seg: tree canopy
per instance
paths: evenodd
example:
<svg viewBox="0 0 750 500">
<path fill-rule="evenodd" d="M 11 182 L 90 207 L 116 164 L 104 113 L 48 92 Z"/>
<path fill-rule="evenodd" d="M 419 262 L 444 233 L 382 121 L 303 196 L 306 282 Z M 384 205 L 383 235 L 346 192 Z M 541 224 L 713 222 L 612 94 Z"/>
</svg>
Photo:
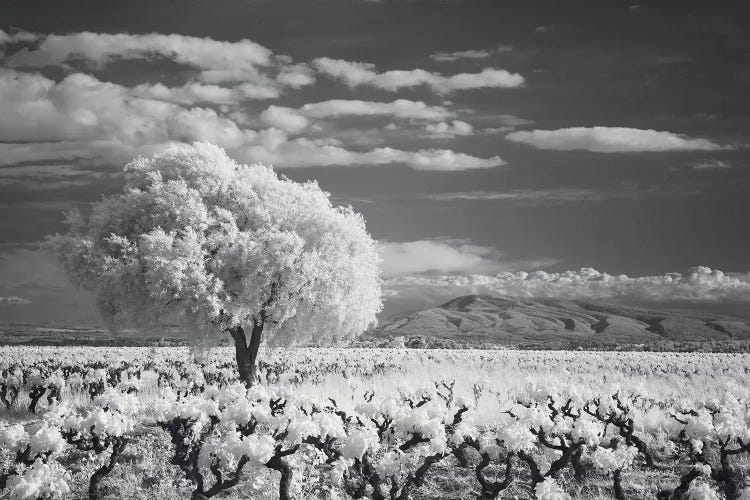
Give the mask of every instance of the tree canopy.
<svg viewBox="0 0 750 500">
<path fill-rule="evenodd" d="M 173 145 L 153 157 L 139 157 L 124 167 L 126 182 L 123 192 L 94 203 L 88 215 L 76 211 L 68 215 L 69 232 L 49 237 L 48 244 L 78 286 L 94 292 L 99 310 L 114 328 L 125 323 L 147 328 L 169 317 L 208 335 L 250 327 L 260 328 L 269 342 L 277 344 L 308 343 L 323 345 L 349 340 L 373 324 L 381 308 L 380 261 L 376 243 L 367 232 L 363 218 L 350 208 L 332 206 L 329 196 L 314 182 L 296 183 L 261 165 L 239 165 L 219 147 L 205 143 Z"/>
</svg>

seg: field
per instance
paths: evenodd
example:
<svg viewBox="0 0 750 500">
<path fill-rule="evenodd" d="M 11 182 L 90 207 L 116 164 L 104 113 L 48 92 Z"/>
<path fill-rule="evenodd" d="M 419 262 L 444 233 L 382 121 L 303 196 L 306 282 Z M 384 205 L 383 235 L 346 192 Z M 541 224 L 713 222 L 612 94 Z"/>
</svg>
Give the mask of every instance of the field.
<svg viewBox="0 0 750 500">
<path fill-rule="evenodd" d="M 562 499 L 569 498 L 688 498 L 693 499 L 750 498 L 750 355 L 741 354 L 481 350 L 327 349 L 263 350 L 260 385 L 247 390 L 236 381 L 233 350 L 224 347 L 195 353 L 181 347 L 2 347 L 0 355 L 0 498 L 331 498 L 413 499 L 514 498 Z"/>
</svg>

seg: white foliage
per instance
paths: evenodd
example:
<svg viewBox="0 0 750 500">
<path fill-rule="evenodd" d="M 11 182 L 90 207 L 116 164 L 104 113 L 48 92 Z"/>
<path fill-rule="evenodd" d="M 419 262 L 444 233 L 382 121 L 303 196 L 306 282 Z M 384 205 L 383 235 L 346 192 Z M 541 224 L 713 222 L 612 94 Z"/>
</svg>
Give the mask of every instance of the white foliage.
<svg viewBox="0 0 750 500">
<path fill-rule="evenodd" d="M 66 441 L 62 436 L 58 428 L 45 425 L 43 425 L 31 435 L 28 442 L 30 450 L 31 456 L 35 456 L 46 453 L 58 453 L 65 447 Z"/>
<path fill-rule="evenodd" d="M 346 459 L 356 459 L 361 460 L 363 455 L 369 450 L 376 451 L 380 448 L 380 442 L 377 433 L 371 429 L 364 430 L 356 430 L 350 433 L 345 440 L 341 450 L 342 456 Z"/>
<path fill-rule="evenodd" d="M 515 422 L 510 425 L 505 426 L 498 430 L 498 435 L 507 449 L 513 452 L 524 451 L 528 451 L 532 449 L 536 442 L 536 438 L 531 432 L 527 425 L 519 422 Z"/>
<path fill-rule="evenodd" d="M 30 467 L 23 469 L 19 475 L 14 475 L 9 478 L 7 488 L 9 500 L 35 500 L 40 498 L 55 499 L 69 493 L 70 489 L 67 483 L 70 479 L 70 475 L 61 465 L 56 462 L 45 463 L 37 459 Z"/>
<path fill-rule="evenodd" d="M 570 495 L 564 492 L 560 486 L 556 483 L 554 479 L 548 477 L 538 484 L 536 486 L 534 490 L 537 500 L 570 500 Z"/>
<path fill-rule="evenodd" d="M 0 449 L 5 449 L 14 453 L 26 447 L 28 443 L 29 437 L 22 424 L 4 425 L 0 429 Z"/>
<path fill-rule="evenodd" d="M 190 145 L 175 145 L 150 158 L 137 158 L 125 167 L 127 183 L 124 192 L 95 203 L 88 218 L 76 213 L 69 218 L 69 233 L 52 237 L 49 243 L 76 284 L 95 292 L 98 308 L 114 327 L 126 321 L 145 327 L 162 318 L 181 319 L 205 334 L 214 334 L 233 326 L 252 326 L 254 321 L 264 321 L 266 338 L 275 343 L 288 344 L 299 340 L 325 344 L 351 339 L 372 324 L 381 307 L 379 269 L 380 263 L 375 242 L 368 235 L 362 217 L 349 208 L 333 207 L 328 196 L 313 182 L 301 184 L 276 175 L 270 168 L 260 165 L 239 165 L 220 148 L 203 142 Z"/>
<path fill-rule="evenodd" d="M 595 468 L 608 473 L 617 470 L 629 468 L 632 464 L 638 453 L 638 448 L 631 446 L 621 446 L 615 449 L 597 447 L 591 455 L 591 460 Z"/>
<path fill-rule="evenodd" d="M 581 440 L 590 446 L 593 446 L 599 442 L 604 434 L 604 427 L 601 422 L 586 418 L 582 418 L 577 420 L 573 426 L 571 434 L 576 439 Z"/>
<path fill-rule="evenodd" d="M 687 493 L 687 500 L 720 500 L 720 495 L 705 482 L 693 482 L 690 487 Z"/>
</svg>

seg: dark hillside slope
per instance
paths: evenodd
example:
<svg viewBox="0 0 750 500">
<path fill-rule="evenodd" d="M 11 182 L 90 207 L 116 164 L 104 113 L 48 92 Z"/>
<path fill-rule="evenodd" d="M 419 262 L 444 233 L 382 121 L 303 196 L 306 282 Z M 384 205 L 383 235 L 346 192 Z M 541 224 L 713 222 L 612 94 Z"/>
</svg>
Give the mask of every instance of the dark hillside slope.
<svg viewBox="0 0 750 500">
<path fill-rule="evenodd" d="M 703 312 L 670 312 L 589 301 L 515 298 L 470 295 L 456 298 L 438 307 L 397 316 L 383 323 L 371 335 L 377 337 L 408 337 L 418 336 L 453 340 L 463 344 L 521 345 L 553 343 L 569 343 L 573 345 L 620 344 L 640 344 L 652 342 L 673 341 L 681 342 L 750 340 L 750 320 Z"/>
</svg>

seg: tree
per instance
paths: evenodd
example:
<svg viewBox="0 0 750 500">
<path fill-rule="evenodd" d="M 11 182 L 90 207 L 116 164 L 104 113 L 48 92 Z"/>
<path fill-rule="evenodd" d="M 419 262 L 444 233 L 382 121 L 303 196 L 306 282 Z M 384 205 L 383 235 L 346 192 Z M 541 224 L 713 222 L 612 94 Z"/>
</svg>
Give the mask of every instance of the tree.
<svg viewBox="0 0 750 500">
<path fill-rule="evenodd" d="M 363 218 L 349 208 L 335 207 L 315 182 L 295 183 L 263 165 L 239 165 L 219 147 L 205 143 L 171 146 L 153 157 L 139 157 L 124 167 L 126 183 L 123 193 L 104 198 L 93 204 L 87 217 L 76 211 L 67 215 L 68 233 L 50 236 L 47 243 L 76 285 L 95 293 L 97 307 L 113 330 L 125 324 L 143 329 L 152 328 L 168 318 L 209 337 L 228 333 L 234 341 L 240 378 L 251 386 L 257 379 L 257 352 L 263 338 L 276 346 L 302 342 L 325 346 L 350 340 L 371 325 L 382 307 L 377 246 L 367 232 Z"/>
</svg>

